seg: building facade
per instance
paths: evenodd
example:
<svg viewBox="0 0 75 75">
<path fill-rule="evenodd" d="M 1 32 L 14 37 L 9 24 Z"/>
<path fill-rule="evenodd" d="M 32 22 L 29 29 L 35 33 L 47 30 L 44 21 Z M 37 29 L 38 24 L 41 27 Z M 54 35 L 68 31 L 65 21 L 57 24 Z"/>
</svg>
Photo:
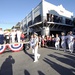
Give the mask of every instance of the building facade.
<svg viewBox="0 0 75 75">
<path fill-rule="evenodd" d="M 61 5 L 56 6 L 44 0 L 43 0 L 33 9 L 32 10 L 20 23 L 20 28 L 24 31 L 22 32 L 26 32 L 24 33 L 28 35 L 31 33 L 35 31 L 36 32 L 40 35 L 49 35 L 57 33 L 59 33 L 60 34 L 63 30 L 63 32 L 67 32 L 71 30 L 72 30 L 73 26 L 74 28 L 73 21 L 73 13 L 69 11 L 68 11 Z"/>
</svg>

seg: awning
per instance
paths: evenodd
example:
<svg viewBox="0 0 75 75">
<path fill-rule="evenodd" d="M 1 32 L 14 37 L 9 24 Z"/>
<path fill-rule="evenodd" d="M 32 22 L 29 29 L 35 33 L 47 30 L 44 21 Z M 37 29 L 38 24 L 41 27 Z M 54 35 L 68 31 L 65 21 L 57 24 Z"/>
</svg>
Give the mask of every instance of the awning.
<svg viewBox="0 0 75 75">
<path fill-rule="evenodd" d="M 73 27 L 73 25 L 70 25 L 61 23 L 51 22 L 46 22 L 49 24 L 55 24 L 59 25 L 68 26 Z"/>
<path fill-rule="evenodd" d="M 35 25 L 42 24 L 42 22 L 37 22 L 39 23 L 36 23 L 32 25 L 28 26 L 30 27 L 37 26 Z"/>
</svg>

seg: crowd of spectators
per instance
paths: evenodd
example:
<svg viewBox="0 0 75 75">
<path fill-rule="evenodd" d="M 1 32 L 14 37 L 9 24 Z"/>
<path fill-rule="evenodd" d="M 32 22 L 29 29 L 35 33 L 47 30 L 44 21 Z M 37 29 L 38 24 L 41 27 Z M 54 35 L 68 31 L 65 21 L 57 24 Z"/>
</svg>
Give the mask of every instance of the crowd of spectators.
<svg viewBox="0 0 75 75">
<path fill-rule="evenodd" d="M 68 32 L 66 36 L 65 33 L 62 32 L 60 37 L 58 34 L 54 35 L 53 34 L 49 36 L 48 35 L 46 36 L 41 36 L 37 37 L 39 38 L 39 46 L 44 47 L 56 47 L 54 48 L 60 50 L 58 49 L 63 48 L 64 52 L 66 52 L 66 49 L 70 49 L 69 50 L 72 54 L 75 49 L 75 35 L 72 34 L 72 31 Z"/>
<path fill-rule="evenodd" d="M 3 31 L 1 27 L 0 30 L 0 44 L 8 44 L 18 42 L 18 43 L 21 42 L 25 41 L 25 36 L 23 32 L 19 29 L 18 30 L 14 29 L 13 29 L 10 31 L 7 30 Z"/>
</svg>

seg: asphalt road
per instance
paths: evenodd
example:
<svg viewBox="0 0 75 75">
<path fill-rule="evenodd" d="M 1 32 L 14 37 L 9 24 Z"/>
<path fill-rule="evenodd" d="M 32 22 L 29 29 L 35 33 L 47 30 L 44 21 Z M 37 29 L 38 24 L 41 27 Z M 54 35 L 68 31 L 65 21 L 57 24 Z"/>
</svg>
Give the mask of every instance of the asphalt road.
<svg viewBox="0 0 75 75">
<path fill-rule="evenodd" d="M 48 48 L 39 48 L 39 52 L 41 55 L 41 56 L 38 62 L 34 63 L 33 60 L 33 55 L 31 50 L 28 50 L 24 52 L 25 51 L 15 52 L 6 52 L 0 55 L 0 75 L 75 75 L 75 53 L 72 54 L 68 52 L 66 53 L 65 53 L 61 50 L 59 51 L 54 49 Z"/>
</svg>

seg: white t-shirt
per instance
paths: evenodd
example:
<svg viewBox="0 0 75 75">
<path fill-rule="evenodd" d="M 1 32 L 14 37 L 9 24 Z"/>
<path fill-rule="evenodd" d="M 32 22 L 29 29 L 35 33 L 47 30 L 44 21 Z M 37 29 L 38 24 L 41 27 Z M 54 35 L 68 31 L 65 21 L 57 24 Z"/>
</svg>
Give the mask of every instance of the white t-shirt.
<svg viewBox="0 0 75 75">
<path fill-rule="evenodd" d="M 17 36 L 21 36 L 21 31 L 18 31 L 16 32 Z"/>
<path fill-rule="evenodd" d="M 0 35 L 3 35 L 4 33 L 4 31 L 0 31 Z"/>
<path fill-rule="evenodd" d="M 67 38 L 68 38 L 68 42 L 72 42 L 74 37 L 72 36 L 74 35 L 68 35 Z"/>
<path fill-rule="evenodd" d="M 60 38 L 58 37 L 56 37 L 55 40 L 57 42 L 59 42 Z"/>
<path fill-rule="evenodd" d="M 39 40 L 38 41 L 38 37 L 36 37 L 35 40 L 35 44 L 36 46 L 36 42 L 37 44 Z M 38 48 L 38 43 L 36 47 Z"/>
<path fill-rule="evenodd" d="M 33 44 L 32 44 L 34 47 L 38 42 L 38 37 L 34 37 L 36 38 L 33 38 Z M 37 48 L 38 46 L 39 45 L 36 46 Z"/>
<path fill-rule="evenodd" d="M 66 36 L 61 36 L 61 39 L 64 43 L 66 39 Z"/>
<path fill-rule="evenodd" d="M 11 37 L 15 37 L 16 33 L 17 32 L 11 32 Z"/>
<path fill-rule="evenodd" d="M 32 37 L 30 40 L 30 46 L 32 47 L 34 42 Z"/>
</svg>

